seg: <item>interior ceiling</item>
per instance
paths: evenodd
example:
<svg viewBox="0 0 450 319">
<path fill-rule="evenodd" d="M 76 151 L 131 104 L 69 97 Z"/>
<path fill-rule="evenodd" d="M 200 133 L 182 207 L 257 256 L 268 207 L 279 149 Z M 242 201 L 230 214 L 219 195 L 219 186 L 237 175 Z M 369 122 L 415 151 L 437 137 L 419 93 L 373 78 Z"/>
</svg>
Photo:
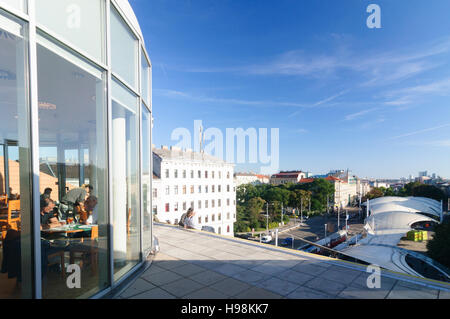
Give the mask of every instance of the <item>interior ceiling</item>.
<svg viewBox="0 0 450 319">
<path fill-rule="evenodd" d="M 56 141 L 60 138 L 60 143 L 76 145 L 79 143 L 88 144 L 88 136 L 96 131 L 96 91 L 99 80 L 78 67 L 43 47 L 38 44 L 37 48 L 38 58 L 38 98 L 41 105 L 39 109 L 40 146 L 56 146 Z M 22 79 L 17 79 L 17 74 L 21 74 L 16 63 L 16 39 L 1 37 L 0 42 L 1 49 L 0 53 L 0 110 L 2 118 L 2 124 L 0 128 L 0 140 L 5 138 L 18 140 L 18 95 L 25 95 Z M 43 103 L 50 105 L 49 109 L 42 108 Z"/>
</svg>

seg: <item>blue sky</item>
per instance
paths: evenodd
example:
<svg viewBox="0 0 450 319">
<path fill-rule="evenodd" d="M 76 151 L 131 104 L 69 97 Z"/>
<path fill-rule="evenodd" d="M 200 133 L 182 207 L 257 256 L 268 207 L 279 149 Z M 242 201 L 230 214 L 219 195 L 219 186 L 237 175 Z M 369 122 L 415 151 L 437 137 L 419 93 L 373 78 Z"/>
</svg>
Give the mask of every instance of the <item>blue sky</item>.
<svg viewBox="0 0 450 319">
<path fill-rule="evenodd" d="M 157 145 L 174 145 L 178 142 L 170 140 L 174 128 L 185 127 L 193 133 L 194 120 L 202 120 L 205 128 L 219 128 L 225 134 L 226 128 L 280 128 L 280 170 L 298 169 L 321 174 L 333 169 L 350 169 L 360 177 L 390 178 L 407 177 L 424 169 L 450 179 L 450 18 L 450 1 L 440 0 L 430 2 L 419 0 L 398 1 L 330 0 L 313 1 L 285 0 L 278 1 L 206 0 L 179 1 L 159 0 L 130 0 L 140 23 L 153 66 L 153 115 L 155 119 L 152 142 Z M 381 8 L 381 29 L 370 29 L 366 26 L 367 6 L 376 2 Z M 236 171 L 252 170 L 258 172 L 260 165 L 237 165 Z"/>
</svg>

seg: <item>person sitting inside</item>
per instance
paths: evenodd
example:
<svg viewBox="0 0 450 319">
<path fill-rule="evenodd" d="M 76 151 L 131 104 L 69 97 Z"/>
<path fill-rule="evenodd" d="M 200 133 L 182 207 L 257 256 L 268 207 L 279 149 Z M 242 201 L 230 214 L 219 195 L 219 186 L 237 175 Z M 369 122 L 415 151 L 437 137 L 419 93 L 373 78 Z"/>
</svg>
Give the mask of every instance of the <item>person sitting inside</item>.
<svg viewBox="0 0 450 319">
<path fill-rule="evenodd" d="M 58 213 L 54 210 L 55 206 L 54 200 L 50 199 L 45 199 L 43 203 L 41 205 L 40 220 L 41 226 L 41 230 L 45 229 L 49 229 L 59 227 L 63 225 L 63 223 L 60 223 L 58 219 Z"/>
<path fill-rule="evenodd" d="M 52 189 L 50 188 L 46 188 L 44 191 L 44 193 L 40 195 L 40 199 L 41 207 L 44 203 L 45 199 L 50 199 L 52 191 Z"/>
<path fill-rule="evenodd" d="M 83 208 L 80 211 L 80 223 L 86 225 L 96 224 L 97 222 L 97 215 L 96 208 L 98 201 L 96 197 L 92 195 L 85 200 Z"/>
</svg>

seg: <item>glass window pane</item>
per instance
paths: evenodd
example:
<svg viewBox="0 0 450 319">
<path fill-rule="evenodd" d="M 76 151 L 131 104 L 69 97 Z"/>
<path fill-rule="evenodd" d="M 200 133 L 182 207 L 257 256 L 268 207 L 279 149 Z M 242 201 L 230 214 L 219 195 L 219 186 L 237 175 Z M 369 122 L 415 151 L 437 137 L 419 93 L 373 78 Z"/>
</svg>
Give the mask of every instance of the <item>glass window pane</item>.
<svg viewBox="0 0 450 319">
<path fill-rule="evenodd" d="M 12 7 L 17 9 L 25 13 L 27 13 L 27 1 L 25 0 L 0 0 L 0 6 L 3 4 L 5 4 Z"/>
<path fill-rule="evenodd" d="M 152 224 L 151 201 L 151 197 L 150 193 L 151 189 L 151 168 L 150 161 L 152 160 L 151 147 L 151 114 L 143 104 L 142 109 L 142 170 L 143 168 L 142 177 L 142 185 L 143 207 L 143 243 L 144 245 L 143 250 L 146 256 L 151 249 L 152 241 Z M 175 187 L 175 194 L 178 193 L 176 186 Z"/>
<path fill-rule="evenodd" d="M 105 13 L 105 0 L 79 0 L 75 1 L 71 0 L 36 0 L 36 16 L 38 24 L 46 27 L 50 30 L 99 61 L 105 62 Z"/>
<path fill-rule="evenodd" d="M 118 83 L 114 83 L 112 87 L 112 94 L 113 98 L 112 105 L 112 152 L 113 202 L 113 226 L 114 274 L 115 280 L 118 280 L 140 261 L 140 201 L 139 196 L 140 190 L 138 182 L 139 170 L 139 161 L 138 148 L 139 142 L 138 117 L 139 113 L 136 112 L 138 99 Z M 133 104 L 124 105 L 126 100 Z M 122 100 L 116 99 L 123 96 Z"/>
<path fill-rule="evenodd" d="M 142 57 L 141 65 L 142 89 L 141 88 L 142 97 L 147 106 L 151 106 L 150 102 L 150 93 L 151 87 L 150 89 L 151 77 L 151 70 L 143 51 L 141 55 Z"/>
<path fill-rule="evenodd" d="M 5 272 L 0 277 L 0 298 L 32 298 L 32 292 L 32 265 L 33 265 L 31 245 L 31 185 L 30 130 L 29 123 L 28 86 L 25 80 L 28 76 L 27 55 L 27 25 L 0 10 L 0 151 L 0 240 L 2 247 L 0 251 L 0 264 Z"/>
<path fill-rule="evenodd" d="M 125 81 L 134 88 L 137 89 L 138 53 L 138 42 L 134 35 L 115 9 L 111 5 L 111 58 L 112 70 L 117 74 Z"/>
<path fill-rule="evenodd" d="M 40 182 L 41 202 L 42 271 L 43 275 L 42 293 L 44 298 L 74 298 L 82 296 L 90 296 L 109 285 L 107 227 L 108 223 L 107 190 L 106 111 L 105 75 L 93 66 L 41 36 L 38 36 L 37 56 L 38 72 L 39 126 Z M 68 264 L 75 264 L 79 266 L 81 277 L 80 288 L 72 289 L 67 284 L 64 273 Z"/>
</svg>

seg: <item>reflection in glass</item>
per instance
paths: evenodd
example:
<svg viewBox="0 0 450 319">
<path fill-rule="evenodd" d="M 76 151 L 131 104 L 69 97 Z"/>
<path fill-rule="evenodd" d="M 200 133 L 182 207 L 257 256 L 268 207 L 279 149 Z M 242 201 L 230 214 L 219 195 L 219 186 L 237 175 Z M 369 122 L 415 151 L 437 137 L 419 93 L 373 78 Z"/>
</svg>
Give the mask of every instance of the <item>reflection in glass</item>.
<svg viewBox="0 0 450 319">
<path fill-rule="evenodd" d="M 0 268 L 0 298 L 32 298 L 32 292 L 32 264 L 31 237 L 31 175 L 29 129 L 29 117 L 28 90 L 26 80 L 28 72 L 27 65 L 27 25 L 0 10 L 0 143 Z"/>
<path fill-rule="evenodd" d="M 142 176 L 142 185 L 143 207 L 143 250 L 146 256 L 151 249 L 152 243 L 152 223 L 151 200 L 151 170 L 150 161 L 152 160 L 151 145 L 151 114 L 147 108 L 142 104 Z"/>
<path fill-rule="evenodd" d="M 99 61 L 104 62 L 105 58 L 105 43 L 104 39 L 105 29 L 105 20 L 104 16 L 105 8 L 105 0 L 79 0 L 75 1 L 71 0 L 38 0 L 36 7 L 36 15 L 38 25 L 42 25 L 48 28 L 69 42 Z"/>
<path fill-rule="evenodd" d="M 141 79 L 142 93 L 142 98 L 147 106 L 150 106 L 150 101 L 151 103 L 150 97 L 150 92 L 151 74 L 151 70 L 149 66 L 149 64 L 145 56 L 144 52 L 142 52 L 141 55 L 141 75 L 142 81 Z"/>
<path fill-rule="evenodd" d="M 27 1 L 25 0 L 0 0 L 0 5 L 5 4 L 17 9 L 23 12 L 27 13 Z"/>
<path fill-rule="evenodd" d="M 125 81 L 134 88 L 137 88 L 138 60 L 138 42 L 134 35 L 122 19 L 116 10 L 111 6 L 111 58 L 112 70 L 117 74 Z"/>
<path fill-rule="evenodd" d="M 138 127 L 138 110 L 137 97 L 114 80 L 112 84 L 112 155 L 113 199 L 113 232 L 114 262 L 115 281 L 121 277 L 135 265 L 140 261 L 140 234 L 139 183 L 138 176 L 139 172 L 138 165 L 138 138 L 139 134 Z"/>
<path fill-rule="evenodd" d="M 38 35 L 37 57 L 38 69 L 40 183 L 41 199 L 42 275 L 43 273 L 42 293 L 44 298 L 72 298 L 91 295 L 108 286 L 108 273 L 103 269 L 108 269 L 107 238 L 106 157 L 106 106 L 104 74 L 96 68 L 42 36 Z M 81 271 L 81 289 L 70 289 L 67 284 L 66 267 L 70 264 L 77 264 Z M 51 189 L 47 196 L 46 189 Z"/>
</svg>

